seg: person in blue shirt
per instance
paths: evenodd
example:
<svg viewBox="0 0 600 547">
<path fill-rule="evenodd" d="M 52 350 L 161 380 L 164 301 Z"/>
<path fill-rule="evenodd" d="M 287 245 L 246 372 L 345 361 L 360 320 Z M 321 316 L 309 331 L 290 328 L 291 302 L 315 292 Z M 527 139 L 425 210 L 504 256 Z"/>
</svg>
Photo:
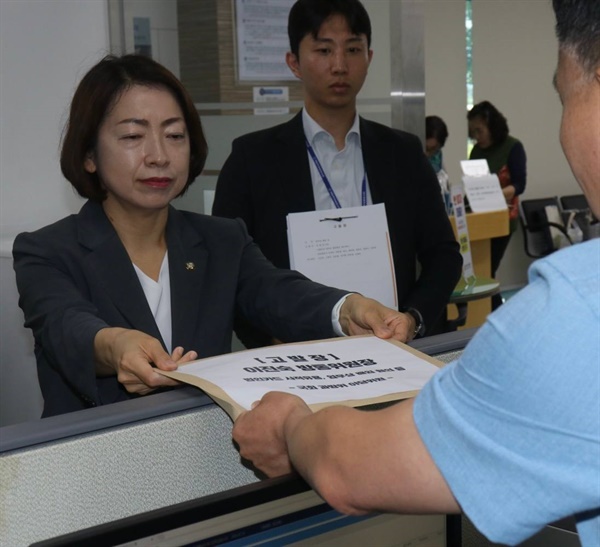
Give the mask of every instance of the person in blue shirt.
<svg viewBox="0 0 600 547">
<path fill-rule="evenodd" d="M 370 512 L 451 513 L 463 510 L 478 529 L 493 542 L 517 545 L 552 521 L 574 515 L 582 547 L 598 547 L 600 537 L 600 238 L 561 250 L 535 263 L 529 271 L 530 284 L 490 316 L 458 359 L 439 371 L 416 398 L 372 413 L 343 407 L 330 407 L 313 414 L 300 398 L 277 392 L 268 393 L 234 423 L 233 436 L 243 456 L 271 477 L 297 471 L 335 509 L 356 515 Z M 587 0 L 553 0 L 560 56 L 554 80 L 563 108 L 560 135 L 562 147 L 575 177 L 584 192 L 594 214 L 600 213 L 600 3 Z"/>
</svg>

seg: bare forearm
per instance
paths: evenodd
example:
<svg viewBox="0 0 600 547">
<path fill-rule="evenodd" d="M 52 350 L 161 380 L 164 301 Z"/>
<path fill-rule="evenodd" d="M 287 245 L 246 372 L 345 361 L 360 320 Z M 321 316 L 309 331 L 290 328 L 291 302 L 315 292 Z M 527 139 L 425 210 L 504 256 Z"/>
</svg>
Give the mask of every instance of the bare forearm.
<svg viewBox="0 0 600 547">
<path fill-rule="evenodd" d="M 347 427 L 340 427 L 342 422 L 345 424 L 352 423 L 359 411 L 342 407 L 332 407 L 311 415 L 291 424 L 286 424 L 285 432 L 289 455 L 292 465 L 329 504 L 343 513 L 360 514 L 369 511 L 353 501 L 352 493 L 349 487 L 352 483 L 349 471 L 361 463 L 353 461 L 352 450 L 348 451 L 348 440 L 344 433 L 340 434 L 341 430 L 346 431 Z"/>
<path fill-rule="evenodd" d="M 460 509 L 419 437 L 412 418 L 412 402 L 408 401 L 381 411 L 371 412 L 339 407 L 329 408 L 286 426 L 286 436 L 290 458 L 293 465 L 320 494 L 335 508 L 345 513 L 358 514 L 374 511 L 395 512 L 455 512 Z"/>
<path fill-rule="evenodd" d="M 248 411 L 241 414 L 234 423 L 233 438 L 238 443 L 241 456 L 272 477 L 288 474 L 295 468 L 332 507 L 344 513 L 359 514 L 368 512 L 445 513 L 458 511 L 458 505 L 418 434 L 412 415 L 412 399 L 378 411 L 364 411 L 343 407 L 329 407 L 314 414 L 300 397 L 278 392 L 269 392 Z"/>
</svg>

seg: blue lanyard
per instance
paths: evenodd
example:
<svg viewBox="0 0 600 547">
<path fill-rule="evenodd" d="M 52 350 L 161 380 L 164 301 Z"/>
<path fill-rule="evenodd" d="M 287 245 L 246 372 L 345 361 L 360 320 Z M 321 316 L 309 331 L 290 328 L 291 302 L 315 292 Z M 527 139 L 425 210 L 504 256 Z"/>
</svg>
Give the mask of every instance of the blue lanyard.
<svg viewBox="0 0 600 547">
<path fill-rule="evenodd" d="M 342 208 L 342 207 L 326 175 L 320 162 L 308 140 L 305 135 L 305 141 L 307 149 L 315 165 L 332 200 L 336 208 Z M 362 206 L 366 206 L 367 204 L 366 170 L 365 169 L 363 176 L 361 194 L 361 200 Z"/>
</svg>

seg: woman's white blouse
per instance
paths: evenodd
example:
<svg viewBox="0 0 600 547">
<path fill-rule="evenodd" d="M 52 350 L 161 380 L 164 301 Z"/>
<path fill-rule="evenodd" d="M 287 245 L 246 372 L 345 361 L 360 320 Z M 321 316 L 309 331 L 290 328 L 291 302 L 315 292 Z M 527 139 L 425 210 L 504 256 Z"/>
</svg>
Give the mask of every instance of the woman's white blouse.
<svg viewBox="0 0 600 547">
<path fill-rule="evenodd" d="M 166 252 L 160 269 L 158 283 L 148 276 L 134 264 L 134 267 L 152 313 L 167 349 L 170 354 L 172 351 L 172 334 L 171 311 L 170 278 L 169 273 L 168 252 Z"/>
</svg>

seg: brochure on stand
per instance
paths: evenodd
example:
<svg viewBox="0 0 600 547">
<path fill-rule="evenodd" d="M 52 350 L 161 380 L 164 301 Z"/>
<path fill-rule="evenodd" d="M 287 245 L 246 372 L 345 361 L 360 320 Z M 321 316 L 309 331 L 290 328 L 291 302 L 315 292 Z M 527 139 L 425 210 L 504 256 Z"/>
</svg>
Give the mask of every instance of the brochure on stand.
<svg viewBox="0 0 600 547">
<path fill-rule="evenodd" d="M 506 198 L 505 200 L 498 177 L 494 174 L 490 174 L 488 165 L 486 160 L 466 160 L 461 162 L 461 166 L 463 173 L 462 179 L 465 191 L 472 211 L 477 213 L 482 212 L 487 212 L 507 209 Z"/>
<path fill-rule="evenodd" d="M 374 299 L 393 309 L 398 309 L 398 302 L 394 266 L 384 204 L 289 214 L 287 218 L 289 251 L 291 268 L 297 270 L 316 282 L 361 294 Z"/>
<path fill-rule="evenodd" d="M 338 338 L 304 343 L 284 344 L 237 352 L 187 363 L 174 372 L 156 371 L 164 375 L 200 388 L 225 410 L 233 420 L 269 391 L 282 391 L 300 396 L 314 411 L 331 405 L 362 406 L 393 401 L 415 396 L 418 392 L 443 364 L 429 356 L 399 342 L 380 339 L 370 335 Z"/>
<path fill-rule="evenodd" d="M 464 198 L 461 186 L 456 184 L 451 186 L 451 195 L 458 241 L 460 246 L 460 250 L 463 260 L 462 276 L 464 280 L 470 280 L 475 277 L 467 222 L 466 217 L 466 211 L 464 202 Z"/>
</svg>

